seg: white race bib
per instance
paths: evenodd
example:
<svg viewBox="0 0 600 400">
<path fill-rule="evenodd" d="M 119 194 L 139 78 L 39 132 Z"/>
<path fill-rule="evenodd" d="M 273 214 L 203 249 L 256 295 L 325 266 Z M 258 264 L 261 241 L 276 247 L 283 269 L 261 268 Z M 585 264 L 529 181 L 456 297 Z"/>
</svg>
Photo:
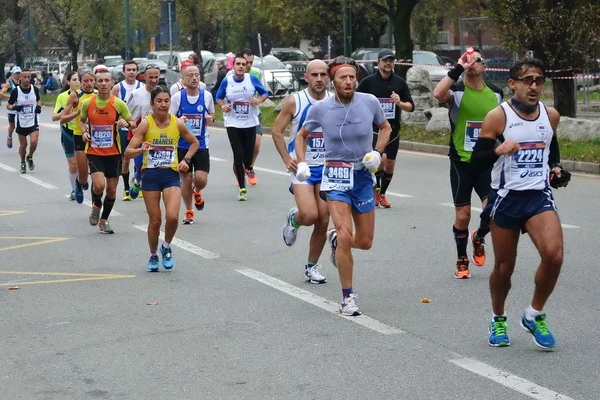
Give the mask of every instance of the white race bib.
<svg viewBox="0 0 600 400">
<path fill-rule="evenodd" d="M 151 146 L 147 153 L 147 168 L 157 168 L 170 167 L 174 164 L 175 160 L 175 150 L 174 146 Z"/>
<path fill-rule="evenodd" d="M 309 165 L 322 165 L 325 157 L 325 144 L 323 134 L 322 132 L 314 132 L 310 133 L 307 139 L 307 143 L 306 160 Z"/>
<path fill-rule="evenodd" d="M 481 131 L 482 122 L 478 121 L 466 121 L 465 135 L 464 146 L 464 150 L 467 151 L 472 152 Z"/>
<path fill-rule="evenodd" d="M 353 189 L 354 167 L 352 163 L 349 163 L 337 161 L 326 161 L 324 165 L 322 177 L 321 188 L 322 191 L 329 191 L 333 190 L 342 191 L 349 191 Z"/>
<path fill-rule="evenodd" d="M 232 104 L 232 110 L 234 113 L 236 119 L 243 120 L 249 120 L 250 108 L 251 107 L 249 102 L 240 102 L 234 101 Z"/>
<path fill-rule="evenodd" d="M 396 105 L 392 99 L 390 98 L 379 98 L 380 105 L 384 114 L 385 119 L 395 119 L 396 117 Z"/>
<path fill-rule="evenodd" d="M 112 147 L 114 142 L 113 139 L 114 138 L 113 131 L 113 126 L 107 125 L 92 125 L 90 130 L 91 142 L 91 147 L 103 149 Z"/>
<path fill-rule="evenodd" d="M 546 149 L 546 143 L 542 141 L 538 142 L 532 142 L 520 143 L 521 148 L 517 153 L 513 154 L 512 159 L 511 178 L 517 180 L 529 179 L 534 180 L 538 180 L 545 175 L 544 157 L 544 153 Z"/>
</svg>

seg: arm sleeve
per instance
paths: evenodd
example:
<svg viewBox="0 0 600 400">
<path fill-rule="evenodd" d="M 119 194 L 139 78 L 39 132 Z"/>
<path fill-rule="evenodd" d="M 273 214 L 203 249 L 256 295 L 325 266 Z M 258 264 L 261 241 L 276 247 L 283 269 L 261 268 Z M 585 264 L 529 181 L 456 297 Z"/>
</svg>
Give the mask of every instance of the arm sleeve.
<svg viewBox="0 0 600 400">
<path fill-rule="evenodd" d="M 121 118 L 125 120 L 129 120 L 132 116 L 129 109 L 127 105 L 123 100 L 116 98 L 114 103 L 118 113 L 120 114 Z"/>
<path fill-rule="evenodd" d="M 36 98 L 36 102 L 39 102 L 41 99 L 40 95 L 39 90 L 36 86 L 33 86 L 34 93 Z"/>
<path fill-rule="evenodd" d="M 560 151 L 558 142 L 556 134 L 554 134 L 551 141 L 549 151 L 549 156 L 548 161 L 550 168 L 553 168 L 556 164 L 560 164 Z"/>
<path fill-rule="evenodd" d="M 216 97 L 217 101 L 219 100 L 223 100 L 226 96 L 226 92 L 228 79 L 226 77 L 221 83 L 221 84 L 218 89 Z"/>
<path fill-rule="evenodd" d="M 172 114 L 178 117 L 182 115 L 178 115 L 181 102 L 181 92 L 177 92 L 172 96 L 171 101 L 171 105 L 169 111 Z"/>
<path fill-rule="evenodd" d="M 308 112 L 306 120 L 302 126 L 309 132 L 313 132 L 318 128 L 322 127 L 322 114 L 321 110 L 320 103 L 317 103 L 310 107 Z"/>
<path fill-rule="evenodd" d="M 251 80 L 252 83 L 259 95 L 267 95 L 268 98 L 268 93 L 262 84 L 256 76 L 251 74 L 250 76 Z"/>
<path fill-rule="evenodd" d="M 415 105 L 411 95 L 410 90 L 407 83 L 403 79 L 402 83 L 401 90 L 399 94 L 401 102 L 409 102 L 412 106 L 412 111 L 414 111 L 415 107 Z"/>
<path fill-rule="evenodd" d="M 82 120 L 86 120 L 88 117 L 88 113 L 87 115 L 88 110 L 89 102 L 90 104 L 90 99 L 86 99 L 81 105 L 80 118 Z"/>
<path fill-rule="evenodd" d="M 208 113 L 210 114 L 214 114 L 215 112 L 214 101 L 212 96 L 209 91 L 205 91 L 204 94 L 205 107 Z"/>
<path fill-rule="evenodd" d="M 18 93 L 17 94 L 17 89 L 14 89 L 11 93 L 9 100 L 8 99 L 8 104 L 14 105 L 17 101 L 17 97 Z"/>
<path fill-rule="evenodd" d="M 485 137 L 483 138 L 479 138 L 475 144 L 471 157 L 471 164 L 474 168 L 479 169 L 485 170 L 495 163 L 498 157 L 495 153 L 496 140 Z"/>
</svg>

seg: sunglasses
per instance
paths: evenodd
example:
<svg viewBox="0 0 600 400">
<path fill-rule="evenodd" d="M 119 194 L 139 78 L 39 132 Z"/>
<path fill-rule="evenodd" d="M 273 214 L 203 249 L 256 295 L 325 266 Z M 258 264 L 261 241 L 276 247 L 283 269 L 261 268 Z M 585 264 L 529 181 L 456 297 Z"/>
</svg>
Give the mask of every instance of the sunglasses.
<svg viewBox="0 0 600 400">
<path fill-rule="evenodd" d="M 484 59 L 481 57 L 478 56 L 474 58 L 474 60 L 475 62 L 485 64 Z"/>
<path fill-rule="evenodd" d="M 145 72 L 149 70 L 156 69 L 160 71 L 160 67 L 159 66 L 154 64 L 150 64 L 145 67 L 144 72 Z"/>
<path fill-rule="evenodd" d="M 540 86 L 545 83 L 546 79 L 545 77 L 541 76 L 534 78 L 531 76 L 525 76 L 527 77 L 514 79 L 515 81 L 519 81 L 523 82 L 526 85 L 530 86 L 535 82 L 537 86 Z"/>
<path fill-rule="evenodd" d="M 346 57 L 337 57 L 332 63 L 330 66 L 338 65 L 342 65 L 347 64 L 355 67 L 356 65 L 356 63 L 354 59 Z"/>
</svg>

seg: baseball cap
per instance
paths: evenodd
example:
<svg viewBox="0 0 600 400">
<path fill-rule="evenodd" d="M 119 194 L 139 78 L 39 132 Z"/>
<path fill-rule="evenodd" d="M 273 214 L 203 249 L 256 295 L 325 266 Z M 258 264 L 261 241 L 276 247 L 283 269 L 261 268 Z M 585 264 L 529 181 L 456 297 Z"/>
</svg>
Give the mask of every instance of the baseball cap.
<svg viewBox="0 0 600 400">
<path fill-rule="evenodd" d="M 382 49 L 378 54 L 378 61 L 384 60 L 390 58 L 395 59 L 395 55 L 394 54 L 391 50 L 387 49 Z"/>
<path fill-rule="evenodd" d="M 11 74 L 21 73 L 22 71 L 20 67 L 18 66 L 14 66 L 11 70 Z"/>
</svg>

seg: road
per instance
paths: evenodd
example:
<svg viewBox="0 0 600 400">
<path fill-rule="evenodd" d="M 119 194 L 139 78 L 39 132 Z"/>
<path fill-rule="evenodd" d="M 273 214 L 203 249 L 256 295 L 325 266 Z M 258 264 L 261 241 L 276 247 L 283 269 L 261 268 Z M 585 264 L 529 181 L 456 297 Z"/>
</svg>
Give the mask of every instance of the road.
<svg viewBox="0 0 600 400">
<path fill-rule="evenodd" d="M 464 282 L 453 279 L 455 251 L 451 228 L 453 219 L 447 157 L 401 151 L 390 195 L 392 209 L 376 210 L 376 235 L 371 251 L 355 251 L 355 287 L 363 317 L 347 318 L 335 313 L 341 290 L 327 252 L 321 260 L 328 285 L 309 285 L 302 280 L 310 229 L 301 227 L 297 244 L 289 249 L 282 241 L 281 228 L 293 200 L 287 189 L 289 180 L 269 136 L 265 136 L 256 169 L 260 184 L 249 188 L 249 202 L 237 202 L 228 141 L 223 129 L 211 129 L 211 167 L 204 211 L 197 212 L 195 225 L 179 227 L 174 244 L 175 270 L 153 274 L 145 273 L 148 251 L 144 226 L 148 221 L 142 201 L 122 202 L 119 195 L 111 221 L 116 235 L 102 235 L 88 225 L 89 205 L 79 205 L 65 198 L 70 191 L 58 128 L 50 121 L 50 108 L 44 107 L 36 170 L 21 176 L 16 150 L 0 149 L 0 227 L 0 355 L 0 386 L 5 399 L 329 399 L 342 397 L 361 399 L 595 399 L 600 391 L 600 381 L 595 379 L 600 351 L 590 343 L 597 339 L 600 232 L 600 178 L 575 175 L 569 187 L 555 192 L 565 235 L 565 261 L 559 283 L 545 310 L 559 346 L 552 352 L 542 352 L 517 322 L 531 298 L 534 272 L 540 260 L 528 237 L 522 236 L 512 290 L 507 303 L 511 342 L 510 348 L 490 348 L 487 343 L 487 329 L 491 314 L 488 286 L 493 254 L 482 269 L 473 267 L 473 278 Z M 5 132 L 7 120 L 1 117 L 0 131 Z"/>
</svg>

